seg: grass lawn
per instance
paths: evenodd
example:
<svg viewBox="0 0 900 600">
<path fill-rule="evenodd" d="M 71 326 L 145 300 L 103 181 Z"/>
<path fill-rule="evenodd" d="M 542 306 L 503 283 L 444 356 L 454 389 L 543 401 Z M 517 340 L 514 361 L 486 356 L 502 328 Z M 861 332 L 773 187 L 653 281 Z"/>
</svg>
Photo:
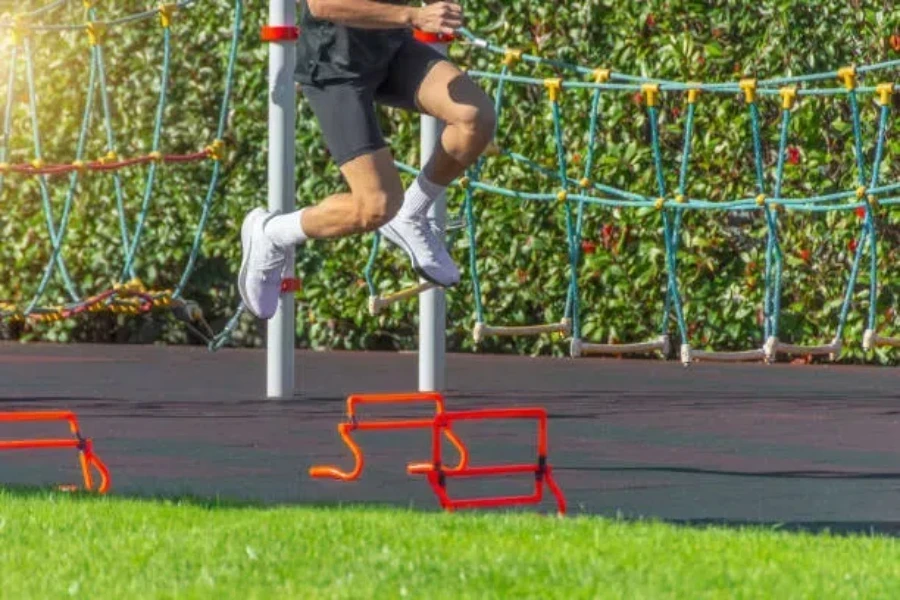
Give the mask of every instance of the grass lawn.
<svg viewBox="0 0 900 600">
<path fill-rule="evenodd" d="M 527 514 L 421 513 L 386 508 L 292 507 L 266 508 L 73 496 L 61 493 L 0 491 L 0 598 L 234 598 L 658 598 L 900 598 L 900 544 L 891 538 L 796 534 L 760 529 L 692 528 L 591 518 L 562 519 Z"/>
</svg>

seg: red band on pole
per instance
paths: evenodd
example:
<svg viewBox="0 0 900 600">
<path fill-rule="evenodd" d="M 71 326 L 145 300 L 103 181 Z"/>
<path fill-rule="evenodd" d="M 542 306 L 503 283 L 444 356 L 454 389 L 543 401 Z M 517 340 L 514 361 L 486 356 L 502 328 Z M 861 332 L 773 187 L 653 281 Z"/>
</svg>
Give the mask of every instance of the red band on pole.
<svg viewBox="0 0 900 600">
<path fill-rule="evenodd" d="M 282 280 L 281 293 L 294 293 L 298 292 L 302 290 L 302 280 L 295 278 L 287 278 Z"/>
<path fill-rule="evenodd" d="M 419 30 L 414 30 L 414 37 L 417 41 L 428 44 L 432 44 L 449 43 L 455 40 L 455 35 L 449 34 L 430 33 Z"/>
<path fill-rule="evenodd" d="M 263 42 L 268 43 L 291 41 L 295 41 L 299 38 L 300 32 L 300 28 L 295 26 L 263 26 L 261 30 L 261 38 Z"/>
</svg>

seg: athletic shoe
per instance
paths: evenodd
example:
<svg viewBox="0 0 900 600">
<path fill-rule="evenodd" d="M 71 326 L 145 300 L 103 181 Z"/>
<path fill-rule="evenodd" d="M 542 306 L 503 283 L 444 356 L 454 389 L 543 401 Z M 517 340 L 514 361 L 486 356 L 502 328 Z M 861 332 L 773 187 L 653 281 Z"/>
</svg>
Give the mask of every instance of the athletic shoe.
<svg viewBox="0 0 900 600">
<path fill-rule="evenodd" d="M 286 261 L 286 252 L 270 241 L 264 232 L 264 226 L 274 215 L 261 208 L 256 208 L 248 213 L 242 225 L 241 234 L 243 256 L 238 284 L 241 297 L 247 309 L 258 318 L 268 320 L 276 313 L 281 292 L 283 272 Z"/>
<path fill-rule="evenodd" d="M 460 271 L 450 256 L 445 245 L 439 238 L 428 219 L 423 217 L 404 218 L 396 217 L 379 231 L 391 242 L 407 253 L 411 260 L 414 271 L 428 281 L 442 287 L 452 287 L 460 282 Z"/>
</svg>

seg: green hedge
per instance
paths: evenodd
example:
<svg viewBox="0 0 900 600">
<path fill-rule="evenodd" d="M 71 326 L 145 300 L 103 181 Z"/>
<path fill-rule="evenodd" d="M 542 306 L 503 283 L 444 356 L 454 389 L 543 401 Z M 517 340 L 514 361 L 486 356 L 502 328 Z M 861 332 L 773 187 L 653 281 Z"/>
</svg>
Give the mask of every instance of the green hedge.
<svg viewBox="0 0 900 600">
<path fill-rule="evenodd" d="M 900 13 L 862 3 L 765 0 L 757 3 L 684 1 L 552 3 L 526 0 L 467 2 L 468 26 L 496 43 L 589 66 L 610 67 L 627 73 L 690 81 L 729 81 L 822 71 L 898 57 Z M 703 212 L 685 218 L 679 277 L 694 345 L 736 349 L 760 345 L 765 226 L 759 216 Z M 265 201 L 266 58 L 256 34 L 266 12 L 254 3 L 248 6 L 228 137 L 229 154 L 214 217 L 204 237 L 204 255 L 186 296 L 199 301 L 212 325 L 220 329 L 237 303 L 234 276 L 239 257 L 238 228 L 244 212 Z M 478 194 L 479 254 L 489 321 L 522 324 L 562 318 L 567 272 L 563 215 L 560 206 L 518 202 Z M 580 264 L 585 338 L 634 342 L 658 335 L 665 280 L 659 214 L 627 210 L 590 209 L 584 236 L 597 247 Z M 415 347 L 416 303 L 399 304 L 375 319 L 366 313 L 367 292 L 361 277 L 371 237 L 304 246 L 298 262 L 304 282 L 298 321 L 300 345 L 319 348 L 409 349 Z M 782 240 L 786 258 L 781 338 L 800 343 L 825 342 L 833 335 L 860 221 L 854 212 L 784 216 Z M 219 0 L 183 12 L 175 26 L 176 49 L 165 150 L 191 152 L 211 141 L 225 67 L 231 19 L 231 2 Z M 701 96 L 689 188 L 691 196 L 725 200 L 753 194 L 752 155 L 747 111 L 737 96 Z M 856 187 L 851 133 L 846 99 L 804 99 L 793 118 L 790 143 L 799 159 L 787 168 L 785 196 L 798 196 Z M 107 41 L 107 59 L 120 154 L 147 152 L 162 49 L 158 30 L 140 26 Z M 184 266 L 210 166 L 164 169 L 137 269 L 148 286 L 173 286 Z M 36 41 L 41 125 L 49 159 L 70 160 L 87 78 L 85 42 L 80 35 L 43 35 Z M 85 294 L 109 286 L 122 266 L 117 220 L 109 177 L 91 177 L 82 186 L 66 245 L 67 262 Z M 19 177 L 3 189 L 0 299 L 29 300 L 50 251 L 35 181 Z M 630 93 L 603 95 L 599 155 L 593 179 L 649 195 L 655 191 L 645 108 Z M 95 317 L 47 326 L 7 326 L 4 335 L 26 339 L 197 342 L 176 321 L 159 314 L 143 318 Z M 510 88 L 500 120 L 499 144 L 548 164 L 555 160 L 549 109 L 539 89 Z M 330 164 L 310 111 L 301 99 L 298 134 L 298 201 L 306 205 L 343 186 L 337 169 Z M 896 211 L 882 215 L 879 250 L 882 285 L 878 309 L 881 330 L 896 333 L 898 274 L 893 267 L 900 236 Z M 567 92 L 562 102 L 573 177 L 586 147 L 590 92 Z M 673 186 L 681 153 L 683 96 L 664 94 L 661 119 L 665 163 Z M 449 295 L 451 348 L 470 349 L 474 307 L 468 279 Z M 385 112 L 385 126 L 399 161 L 418 163 L 417 116 Z M 548 192 L 554 186 L 503 158 L 489 159 L 485 181 Z M 848 357 L 859 358 L 869 282 L 862 274 L 846 336 Z M 406 260 L 390 250 L 379 261 L 378 282 L 386 291 L 413 282 Z M 543 353 L 566 351 L 560 339 L 488 340 L 483 350 Z M 25 104 L 17 101 L 11 143 L 13 162 L 30 159 L 30 128 Z M 766 167 L 774 172 L 779 108 L 775 99 L 763 102 Z M 452 50 L 459 63 L 497 71 L 498 58 L 464 45 Z M 898 138 L 890 135 L 881 181 L 897 181 Z M 143 171 L 127 171 L 128 215 L 136 214 Z M 242 321 L 235 338 L 237 344 L 260 344 L 262 329 L 249 319 Z M 877 111 L 869 96 L 862 104 L 865 139 L 874 141 Z M 145 3 L 125 2 L 101 9 L 103 17 L 147 8 Z M 80 2 L 53 15 L 54 20 L 78 21 Z M 102 153 L 103 134 L 96 119 L 91 134 L 94 153 Z M 467 242 L 461 239 L 453 252 L 466 263 Z M 55 284 L 46 301 L 63 301 L 62 288 Z M 520 72 L 545 77 L 556 73 L 522 66 Z M 451 210 L 460 206 L 462 194 L 451 195 Z M 65 182 L 53 184 L 58 202 Z"/>
</svg>

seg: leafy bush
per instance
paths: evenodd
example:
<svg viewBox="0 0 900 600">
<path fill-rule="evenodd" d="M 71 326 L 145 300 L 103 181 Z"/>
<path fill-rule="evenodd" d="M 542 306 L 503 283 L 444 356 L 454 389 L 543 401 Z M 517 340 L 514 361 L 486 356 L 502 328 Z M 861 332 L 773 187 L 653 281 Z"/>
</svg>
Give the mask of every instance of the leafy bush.
<svg viewBox="0 0 900 600">
<path fill-rule="evenodd" d="M 824 71 L 899 57 L 898 13 L 872 3 L 766 0 L 757 3 L 660 0 L 625 3 L 600 0 L 572 3 L 483 1 L 466 3 L 470 28 L 498 44 L 585 65 L 685 81 L 731 81 Z M 696 211 L 685 218 L 679 262 L 688 323 L 695 346 L 735 349 L 760 346 L 765 226 L 759 215 Z M 238 301 L 233 277 L 239 260 L 238 227 L 245 211 L 265 201 L 266 49 L 256 41 L 266 10 L 248 5 L 228 137 L 229 153 L 214 216 L 204 236 L 203 258 L 185 295 L 199 301 L 213 327 L 220 328 Z M 559 205 L 516 202 L 478 193 L 479 260 L 489 321 L 522 324 L 561 319 L 565 300 L 567 268 L 563 214 Z M 659 215 L 635 210 L 589 208 L 584 237 L 596 249 L 582 258 L 580 273 L 585 338 L 596 340 L 640 341 L 659 334 L 665 279 Z M 319 348 L 414 348 L 416 303 L 397 305 L 375 319 L 366 313 L 367 292 L 361 277 L 370 237 L 307 245 L 300 254 L 299 268 L 304 281 L 298 323 L 300 345 Z M 800 343 L 819 343 L 832 338 L 861 221 L 851 210 L 827 215 L 788 213 L 782 218 L 782 242 L 786 257 L 781 338 Z M 231 2 L 218 0 L 184 12 L 175 24 L 176 54 L 164 147 L 171 152 L 194 151 L 211 141 L 230 37 Z M 794 197 L 855 188 L 856 175 L 848 104 L 840 98 L 804 98 L 793 117 L 784 195 Z M 738 95 L 705 95 L 699 99 L 689 195 L 725 201 L 755 194 L 749 119 Z M 184 265 L 211 166 L 165 168 L 155 198 L 137 271 L 150 287 L 173 286 Z M 158 32 L 137 26 L 106 43 L 113 114 L 121 155 L 147 152 L 161 58 Z M 71 160 L 86 85 L 87 57 L 83 36 L 47 34 L 36 40 L 37 87 L 42 101 L 38 118 L 49 158 Z M 73 276 L 86 293 L 110 286 L 122 268 L 117 215 L 109 177 L 92 176 L 81 185 L 64 252 Z M 608 93 L 602 97 L 598 156 L 592 179 L 641 193 L 656 194 L 645 106 L 630 93 Z M 3 191 L 1 296 L 24 302 L 31 297 L 50 251 L 36 180 L 10 178 Z M 174 320 L 159 316 L 126 319 L 103 316 L 49 325 L 10 328 L 6 335 L 57 340 L 194 341 Z M 552 166 L 555 160 L 550 112 L 540 89 L 509 87 L 497 136 L 501 145 Z M 343 187 L 338 171 L 329 161 L 310 110 L 301 99 L 297 137 L 298 202 L 306 205 Z M 881 286 L 877 310 L 882 331 L 895 331 L 899 275 L 892 267 L 900 238 L 897 211 L 884 211 L 880 220 L 879 263 Z M 589 92 L 567 91 L 562 102 L 572 177 L 587 148 Z M 662 142 L 670 189 L 676 182 L 684 122 L 682 94 L 664 94 L 661 110 Z M 473 306 L 471 282 L 466 279 L 448 295 L 451 349 L 470 349 Z M 386 111 L 385 126 L 398 161 L 418 163 L 418 117 Z M 552 183 L 500 157 L 488 160 L 483 180 L 520 189 L 553 191 Z M 862 273 L 845 337 L 853 343 L 844 355 L 857 358 L 868 304 L 868 277 Z M 776 158 L 779 114 L 777 99 L 762 100 L 766 166 L 770 184 Z M 387 250 L 378 265 L 378 285 L 389 291 L 412 281 L 406 260 Z M 484 350 L 530 353 L 564 352 L 559 340 L 525 338 L 485 342 Z M 25 103 L 15 102 L 12 162 L 30 160 L 31 130 Z M 499 70 L 498 57 L 459 44 L 452 57 L 476 69 Z M 144 172 L 139 169 L 123 172 L 129 219 L 137 212 Z M 867 162 L 871 162 L 878 117 L 870 94 L 862 103 Z M 897 181 L 899 140 L 889 135 L 881 182 Z M 260 344 L 262 328 L 244 319 L 235 338 L 238 344 Z M 147 8 L 143 1 L 101 7 L 103 18 Z M 91 130 L 92 153 L 102 154 L 104 138 L 98 111 Z M 78 22 L 82 11 L 74 7 L 53 13 L 54 20 Z M 562 73 L 519 65 L 517 73 L 544 77 Z M 55 283 L 45 301 L 63 302 L 63 288 Z M 467 243 L 463 238 L 453 250 L 464 263 Z M 451 211 L 459 206 L 463 194 L 451 194 Z M 53 185 L 55 203 L 65 191 L 60 183 Z"/>
</svg>

